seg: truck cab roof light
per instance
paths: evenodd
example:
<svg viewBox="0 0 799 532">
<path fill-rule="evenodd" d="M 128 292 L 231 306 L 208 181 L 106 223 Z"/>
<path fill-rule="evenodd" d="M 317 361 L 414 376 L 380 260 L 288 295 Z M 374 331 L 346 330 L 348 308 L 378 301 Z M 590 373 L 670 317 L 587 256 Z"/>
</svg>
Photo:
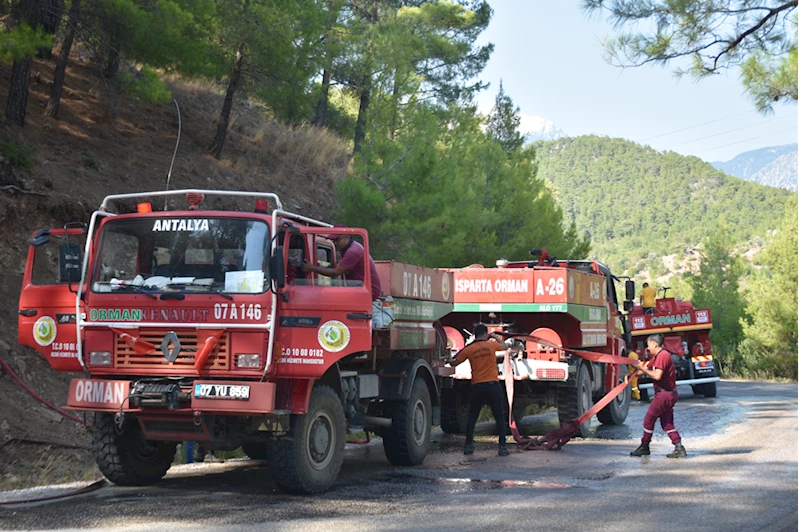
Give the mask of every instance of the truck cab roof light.
<svg viewBox="0 0 799 532">
<path fill-rule="evenodd" d="M 255 207 L 254 212 L 259 213 L 267 214 L 269 211 L 269 204 L 267 200 L 261 199 L 255 200 Z"/>
<path fill-rule="evenodd" d="M 197 210 L 204 200 L 204 194 L 200 193 L 190 192 L 186 194 L 186 200 L 189 204 L 188 210 Z"/>
<path fill-rule="evenodd" d="M 137 206 L 137 212 L 140 213 L 148 213 L 152 212 L 152 207 L 151 203 L 147 202 L 143 203 L 138 203 Z"/>
</svg>

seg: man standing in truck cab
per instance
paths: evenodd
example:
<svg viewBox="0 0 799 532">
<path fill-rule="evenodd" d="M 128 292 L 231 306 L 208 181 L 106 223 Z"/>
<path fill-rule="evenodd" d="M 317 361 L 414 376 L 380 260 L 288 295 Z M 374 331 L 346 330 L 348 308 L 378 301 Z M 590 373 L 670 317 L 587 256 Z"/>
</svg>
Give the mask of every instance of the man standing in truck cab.
<svg viewBox="0 0 799 532">
<path fill-rule="evenodd" d="M 499 435 L 499 443 L 498 456 L 505 456 L 509 454 L 506 443 L 503 403 L 504 398 L 499 380 L 496 357 L 495 352 L 507 350 L 505 343 L 488 339 L 488 331 L 485 325 L 479 324 L 474 329 L 474 341 L 456 354 L 452 361 L 454 367 L 468 360 L 471 366 L 471 381 L 469 403 L 469 414 L 466 431 L 465 455 L 471 455 L 474 451 L 474 433 L 476 424 L 480 411 L 485 404 L 489 405 L 496 421 Z"/>
<path fill-rule="evenodd" d="M 314 265 L 306 261 L 302 265 L 302 271 L 306 273 L 311 272 L 331 277 L 339 277 L 346 274 L 349 280 L 364 281 L 365 277 L 365 249 L 361 244 L 353 239 L 351 235 L 339 234 L 333 234 L 326 237 L 333 242 L 341 257 L 334 268 Z M 370 271 L 372 297 L 373 301 L 379 299 L 381 292 L 381 283 L 374 260 L 369 255 L 368 260 Z M 347 225 L 335 224 L 333 228 L 347 228 Z"/>
<path fill-rule="evenodd" d="M 642 307 L 645 314 L 654 314 L 656 305 L 655 301 L 656 297 L 656 290 L 652 287 L 650 287 L 648 283 L 644 283 L 640 295 L 640 302 Z"/>
<path fill-rule="evenodd" d="M 663 348 L 663 334 L 652 334 L 647 339 L 647 349 L 653 357 L 649 364 L 639 363 L 634 365 L 636 371 L 635 375 L 645 374 L 653 380 L 654 388 L 654 397 L 644 418 L 643 425 L 643 435 L 640 446 L 629 454 L 633 456 L 646 456 L 650 454 L 649 443 L 651 442 L 656 420 L 660 419 L 661 425 L 675 447 L 671 453 L 666 456 L 670 458 L 681 458 L 687 455 L 686 451 L 681 442 L 681 438 L 673 424 L 673 408 L 678 399 L 678 393 L 676 389 L 676 372 L 670 353 Z"/>
</svg>

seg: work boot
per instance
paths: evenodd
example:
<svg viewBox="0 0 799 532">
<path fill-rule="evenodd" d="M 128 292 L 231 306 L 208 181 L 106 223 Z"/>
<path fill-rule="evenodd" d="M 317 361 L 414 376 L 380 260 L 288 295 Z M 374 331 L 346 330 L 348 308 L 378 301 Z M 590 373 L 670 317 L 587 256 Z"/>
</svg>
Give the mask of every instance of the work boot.
<svg viewBox="0 0 799 532">
<path fill-rule="evenodd" d="M 682 458 L 687 456 L 687 453 L 684 447 L 681 443 L 676 443 L 673 451 L 667 454 L 667 457 L 672 458 Z"/>
<path fill-rule="evenodd" d="M 498 456 L 507 456 L 509 455 L 509 451 L 506 445 L 505 446 L 504 444 L 499 446 L 498 452 Z"/>
<path fill-rule="evenodd" d="M 463 454 L 466 455 L 470 455 L 474 453 L 474 447 L 473 443 L 466 443 L 464 449 Z"/>
<path fill-rule="evenodd" d="M 649 456 L 650 454 L 649 444 L 641 443 L 637 449 L 631 452 L 630 451 L 630 456 L 638 457 L 645 456 Z"/>
</svg>

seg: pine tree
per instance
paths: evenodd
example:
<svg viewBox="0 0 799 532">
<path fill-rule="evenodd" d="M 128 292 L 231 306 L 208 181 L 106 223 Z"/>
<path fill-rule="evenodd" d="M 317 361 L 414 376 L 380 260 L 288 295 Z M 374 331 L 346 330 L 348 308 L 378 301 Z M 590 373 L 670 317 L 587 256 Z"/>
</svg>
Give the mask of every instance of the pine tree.
<svg viewBox="0 0 799 532">
<path fill-rule="evenodd" d="M 710 308 L 714 325 L 710 336 L 713 344 L 724 352 L 730 352 L 743 338 L 741 319 L 746 317 L 745 303 L 739 289 L 743 268 L 741 259 L 733 255 L 731 240 L 726 227 L 722 222 L 704 242 L 704 248 L 700 253 L 700 265 L 698 273 L 686 277 L 693 294 L 693 303 L 696 308 Z"/>
<path fill-rule="evenodd" d="M 11 11 L 17 25 L 10 32 L 0 37 L 0 56 L 7 60 L 13 60 L 5 117 L 11 122 L 19 126 L 23 126 L 25 122 L 30 76 L 31 59 L 33 55 L 51 47 L 53 38 L 44 28 L 47 17 L 48 0 L 20 0 Z"/>
<path fill-rule="evenodd" d="M 61 46 L 61 51 L 56 66 L 51 94 L 45 112 L 46 115 L 53 118 L 57 118 L 58 114 L 65 76 L 66 68 L 68 62 L 77 28 L 81 18 L 81 0 L 72 0 L 71 6 L 66 21 L 67 26 L 65 36 Z"/>
<path fill-rule="evenodd" d="M 678 68 L 675 73 L 679 75 L 687 74 L 698 79 L 712 75 L 731 67 L 742 67 L 742 81 L 745 89 L 760 112 L 770 112 L 775 102 L 797 101 L 797 0 L 583 0 L 583 8 L 590 13 L 609 12 L 611 21 L 616 28 L 628 27 L 632 29 L 604 42 L 608 62 L 623 67 L 657 64 L 663 65 L 686 58 L 690 60 L 686 69 Z"/>
<path fill-rule="evenodd" d="M 488 118 L 487 126 L 487 130 L 491 138 L 499 143 L 506 152 L 513 152 L 520 149 L 524 143 L 524 138 L 519 131 L 519 127 L 521 120 L 519 114 L 519 108 L 514 106 L 513 102 L 509 96 L 504 92 L 502 81 L 500 81 L 499 91 L 496 97 L 494 106 Z"/>
<path fill-rule="evenodd" d="M 743 322 L 743 331 L 747 339 L 754 343 L 767 360 L 760 362 L 764 365 L 774 367 L 784 377 L 797 378 L 797 343 L 799 339 L 797 328 L 797 285 L 799 281 L 797 274 L 797 206 L 795 195 L 787 206 L 785 214 L 779 227 L 769 243 L 757 257 L 764 267 L 750 282 L 746 289 L 747 311 L 752 320 Z"/>
</svg>

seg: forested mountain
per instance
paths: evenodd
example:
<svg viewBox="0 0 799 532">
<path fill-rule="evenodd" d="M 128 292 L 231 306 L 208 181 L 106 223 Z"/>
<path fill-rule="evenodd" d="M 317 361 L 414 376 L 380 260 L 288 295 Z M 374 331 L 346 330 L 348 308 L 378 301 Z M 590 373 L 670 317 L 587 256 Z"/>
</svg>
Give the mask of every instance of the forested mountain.
<svg viewBox="0 0 799 532">
<path fill-rule="evenodd" d="M 725 224 L 734 243 L 743 243 L 755 237 L 763 237 L 777 224 L 772 213 L 781 213 L 785 203 L 793 193 L 760 185 L 729 176 L 696 157 L 686 157 L 673 152 L 660 152 L 623 139 L 592 136 L 582 136 L 536 144 L 540 177 L 549 182 L 566 221 L 574 221 L 578 230 L 588 232 L 592 241 L 592 256 L 606 262 L 621 273 L 626 270 L 634 274 L 654 265 L 651 257 L 685 253 L 685 249 L 695 247 L 720 224 Z"/>
<path fill-rule="evenodd" d="M 783 188 L 797 192 L 797 151 L 792 151 L 781 156 L 769 163 L 752 175 L 751 180 L 760 184 L 775 187 Z"/>
<path fill-rule="evenodd" d="M 763 184 L 771 185 L 768 183 L 764 183 L 756 179 L 755 175 L 760 170 L 784 155 L 797 152 L 797 144 L 788 144 L 790 145 L 773 146 L 745 152 L 738 155 L 729 161 L 723 162 L 720 161 L 712 162 L 712 166 L 727 173 L 727 174 Z"/>
</svg>

